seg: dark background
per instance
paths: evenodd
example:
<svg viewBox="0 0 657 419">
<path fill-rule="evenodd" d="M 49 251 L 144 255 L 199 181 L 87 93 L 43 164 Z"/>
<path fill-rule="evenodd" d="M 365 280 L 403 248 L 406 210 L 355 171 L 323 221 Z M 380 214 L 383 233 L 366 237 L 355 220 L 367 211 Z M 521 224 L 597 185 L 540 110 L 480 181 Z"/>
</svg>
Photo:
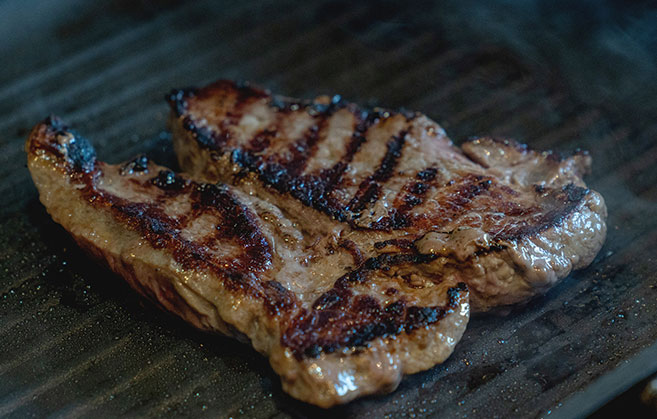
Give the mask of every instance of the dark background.
<svg viewBox="0 0 657 419">
<path fill-rule="evenodd" d="M 590 413 L 657 368 L 644 360 L 657 338 L 657 13 L 654 2 L 584 1 L 472 1 L 420 2 L 272 1 L 256 2 L 166 1 L 0 1 L 0 266 L 0 416 L 187 415 L 273 417 L 333 415 L 346 417 L 375 416 L 570 416 Z M 608 240 L 592 266 L 572 275 L 550 292 L 506 317 L 475 317 L 454 354 L 445 364 L 407 378 L 392 396 L 371 397 L 325 412 L 286 397 L 266 360 L 249 348 L 228 339 L 198 333 L 137 297 L 121 280 L 90 262 L 42 208 L 25 166 L 23 144 L 32 125 L 54 112 L 92 140 L 101 159 L 117 162 L 143 151 L 165 164 L 174 165 L 165 122 L 168 110 L 162 96 L 174 87 L 203 84 L 219 78 L 250 80 L 283 95 L 305 97 L 337 93 L 354 102 L 420 110 L 440 122 L 457 143 L 470 136 L 489 134 L 512 137 L 538 148 L 569 152 L 579 148 L 590 149 L 594 164 L 588 185 L 604 194 L 610 212 Z M 639 402 L 631 391 L 615 402 L 629 407 Z"/>
</svg>

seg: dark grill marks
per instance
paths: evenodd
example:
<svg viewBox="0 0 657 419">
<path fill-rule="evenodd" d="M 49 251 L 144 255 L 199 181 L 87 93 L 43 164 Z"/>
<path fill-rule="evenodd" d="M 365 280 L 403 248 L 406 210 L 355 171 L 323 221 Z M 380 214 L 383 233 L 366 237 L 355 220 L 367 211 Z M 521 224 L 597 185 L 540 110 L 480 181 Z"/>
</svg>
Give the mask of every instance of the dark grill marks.
<svg viewBox="0 0 657 419">
<path fill-rule="evenodd" d="M 221 216 L 221 223 L 217 231 L 217 238 L 236 239 L 246 252 L 240 256 L 241 262 L 239 268 L 249 270 L 262 271 L 270 264 L 272 256 L 270 246 L 260 230 L 250 209 L 240 203 L 236 197 L 224 188 L 215 185 L 204 184 L 196 186 L 191 198 L 193 202 L 192 207 L 193 211 L 217 211 Z"/>
<path fill-rule="evenodd" d="M 217 219 L 220 224 L 217 237 L 236 241 L 245 251 L 240 253 L 239 258 L 222 260 L 210 253 L 207 243 L 186 239 L 181 234 L 190 217 L 172 218 L 166 214 L 162 199 L 156 199 L 154 203 L 136 203 L 96 188 L 96 182 L 103 174 L 99 167 L 89 173 L 76 168 L 66 168 L 68 172 L 85 185 L 80 191 L 81 197 L 95 207 L 109 211 L 114 218 L 128 229 L 136 232 L 155 249 L 166 249 L 185 270 L 211 270 L 231 291 L 239 290 L 263 300 L 267 312 L 273 316 L 286 315 L 296 304 L 296 298 L 291 292 L 275 281 L 262 282 L 256 274 L 267 269 L 272 259 L 271 249 L 259 228 L 251 211 L 246 207 L 230 192 L 214 185 L 199 185 L 168 170 L 161 170 L 158 175 L 143 182 L 136 182 L 141 187 L 161 189 L 169 198 L 186 194 L 192 203 L 192 217 L 208 212 L 218 215 Z M 127 172 L 116 169 L 123 176 L 130 176 Z M 61 158 L 66 158 L 65 154 L 60 154 Z M 131 177 L 129 181 L 138 180 Z"/>
<path fill-rule="evenodd" d="M 232 153 L 231 160 L 246 170 L 257 174 L 261 181 L 282 193 L 288 193 L 306 205 L 314 208 L 340 220 L 346 220 L 346 216 L 341 205 L 330 197 L 330 193 L 341 181 L 342 175 L 365 139 L 364 133 L 375 120 L 366 113 L 358 114 L 356 127 L 342 159 L 331 168 L 322 170 L 319 174 L 300 175 L 305 167 L 308 161 L 315 153 L 319 142 L 328 123 L 328 118 L 333 109 L 328 107 L 325 114 L 316 114 L 315 119 L 317 123 L 311 126 L 304 137 L 293 144 L 289 150 L 293 158 L 285 163 L 276 160 L 274 156 L 262 156 L 254 154 L 257 149 L 265 153 L 269 143 L 269 139 L 275 135 L 275 130 L 264 130 L 253 138 L 246 149 L 235 149 Z"/>
<path fill-rule="evenodd" d="M 220 213 L 220 226 L 213 238 L 235 240 L 245 251 L 240 253 L 238 259 L 220 260 L 209 253 L 207 243 L 201 243 L 183 238 L 180 233 L 189 217 L 180 221 L 166 215 L 163 209 L 156 204 L 132 203 L 114 195 L 96 190 L 93 184 L 93 176 L 86 175 L 87 186 L 83 191 L 84 197 L 98 205 L 107 204 L 116 218 L 141 235 L 156 249 L 168 249 L 173 257 L 183 268 L 191 270 L 208 269 L 214 272 L 217 277 L 224 280 L 224 285 L 234 291 L 239 290 L 262 300 L 267 311 L 272 316 L 284 316 L 296 306 L 296 296 L 276 281 L 260 281 L 256 274 L 267 269 L 272 259 L 271 248 L 258 227 L 250 210 L 241 204 L 233 194 L 215 185 L 200 185 L 187 181 L 185 187 L 177 189 L 167 189 L 167 183 L 163 184 L 165 191 L 178 194 L 189 193 L 194 217 L 206 212 Z M 166 177 L 169 171 L 161 171 L 159 176 L 155 178 Z M 156 186 L 160 187 L 159 182 L 151 182 Z"/>
<path fill-rule="evenodd" d="M 468 174 L 458 179 L 447 182 L 444 189 L 446 192 L 438 203 L 442 213 L 438 214 L 439 218 L 448 221 L 454 219 L 465 212 L 471 205 L 474 199 L 478 196 L 488 192 L 492 184 L 492 180 L 485 176 L 473 174 Z"/>
<path fill-rule="evenodd" d="M 553 209 L 548 211 L 543 211 L 539 208 L 532 208 L 533 212 L 538 213 L 538 217 L 528 217 L 525 222 L 505 225 L 505 228 L 494 236 L 496 240 L 516 240 L 535 235 L 550 228 L 558 225 L 579 207 L 588 194 L 590 190 L 572 184 L 568 184 L 557 190 L 543 191 L 552 196 L 552 199 L 557 202 Z"/>
<path fill-rule="evenodd" d="M 414 249 L 414 241 L 407 239 L 391 239 L 383 241 L 374 243 L 374 247 L 379 250 L 386 248 L 388 246 L 392 246 L 396 247 L 405 251 L 409 251 Z"/>
<path fill-rule="evenodd" d="M 398 196 L 396 197 L 388 216 L 370 224 L 370 228 L 381 230 L 391 230 L 398 229 L 409 226 L 412 222 L 407 213 L 413 208 L 421 204 L 426 193 L 435 182 L 437 171 L 434 167 L 419 171 L 416 177 L 418 181 L 413 180 L 405 185 L 401 190 Z"/>
<path fill-rule="evenodd" d="M 433 324 L 439 321 L 458 307 L 463 293 L 467 290 L 465 284 L 461 284 L 448 290 L 448 305 L 426 307 L 410 306 L 402 299 L 383 306 L 373 297 L 365 295 L 355 295 L 350 288 L 353 284 L 365 282 L 374 271 L 388 269 L 392 266 L 407 263 L 425 263 L 436 258 L 412 254 L 407 255 L 385 255 L 367 260 L 361 267 L 338 279 L 333 289 L 329 290 L 317 299 L 309 312 L 304 310 L 293 319 L 281 337 L 281 343 L 290 348 L 297 359 L 318 357 L 321 353 L 330 353 L 342 349 L 364 346 L 375 338 L 414 332 L 415 329 Z"/>
<path fill-rule="evenodd" d="M 401 155 L 407 132 L 406 130 L 402 130 L 387 143 L 387 151 L 374 173 L 363 181 L 359 186 L 358 190 L 348 205 L 347 210 L 353 213 L 357 213 L 363 210 L 368 204 L 377 200 L 381 185 L 391 177 Z"/>
<path fill-rule="evenodd" d="M 302 138 L 294 142 L 290 147 L 290 159 L 285 166 L 290 176 L 297 177 L 303 172 L 309 159 L 314 155 L 317 150 L 317 146 L 327 124 L 327 115 L 319 115 L 321 116 L 315 117 L 316 123 L 310 126 Z"/>
<path fill-rule="evenodd" d="M 261 181 L 282 193 L 288 193 L 303 203 L 342 221 L 348 221 L 347 213 L 361 211 L 369 203 L 377 199 L 381 183 L 391 177 L 404 144 L 406 132 L 402 132 L 390 141 L 386 155 L 375 173 L 363 183 L 347 209 L 331 196 L 332 191 L 341 184 L 343 174 L 365 140 L 367 129 L 381 119 L 389 117 L 397 113 L 386 110 L 378 109 L 371 111 L 359 109 L 356 105 L 348 103 L 337 94 L 329 102 L 296 101 L 277 96 L 272 96 L 268 92 L 245 85 L 238 85 L 229 81 L 221 81 L 200 90 L 187 89 L 172 92 L 168 99 L 175 113 L 183 117 L 182 122 L 184 129 L 189 130 L 201 146 L 223 152 L 230 140 L 230 127 L 235 125 L 242 116 L 245 104 L 264 98 L 268 98 L 270 107 L 276 108 L 278 121 L 275 125 L 260 132 L 251 139 L 247 146 L 231 150 L 231 160 L 247 171 L 256 173 Z M 330 117 L 338 110 L 345 108 L 357 117 L 352 137 L 345 149 L 344 157 L 329 169 L 322 170 L 317 174 L 302 175 L 308 161 L 314 154 Z M 276 134 L 279 121 L 290 113 L 304 110 L 317 121 L 302 138 L 294 142 L 288 150 L 289 157 L 267 154 L 267 150 Z M 231 104 L 219 129 L 213 131 L 198 125 L 190 116 L 188 98 L 202 101 L 212 97 L 216 102 L 226 101 Z M 408 123 L 417 115 L 405 114 Z"/>
<path fill-rule="evenodd" d="M 226 127 L 237 125 L 243 114 L 245 107 L 257 100 L 269 97 L 268 93 L 263 90 L 252 87 L 247 83 L 236 83 L 231 81 L 221 80 L 201 90 L 192 88 L 173 90 L 166 98 L 175 114 L 181 118 L 189 109 L 188 99 L 193 98 L 200 100 L 205 100 L 216 95 L 224 97 L 229 94 L 233 96 L 234 105 L 221 122 L 219 129 L 214 131 L 204 126 L 201 126 L 188 115 L 183 118 L 183 127 L 192 133 L 195 138 L 204 146 L 211 149 L 220 151 L 230 140 L 230 132 Z"/>
</svg>

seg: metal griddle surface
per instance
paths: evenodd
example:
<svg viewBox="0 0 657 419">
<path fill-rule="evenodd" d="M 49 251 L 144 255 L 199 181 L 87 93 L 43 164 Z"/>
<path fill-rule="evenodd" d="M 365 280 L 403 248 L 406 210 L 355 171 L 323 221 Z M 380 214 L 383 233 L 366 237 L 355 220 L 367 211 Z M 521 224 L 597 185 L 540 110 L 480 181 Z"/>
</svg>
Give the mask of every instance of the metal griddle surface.
<svg viewBox="0 0 657 419">
<path fill-rule="evenodd" d="M 581 2 L 575 9 L 549 2 L 441 2 L 442 7 L 426 2 L 405 6 L 393 2 L 269 1 L 265 2 L 77 1 L 39 2 L 33 0 L 0 2 L 2 63 L 0 67 L 0 393 L 0 416 L 174 415 L 235 417 L 342 416 L 545 416 L 555 412 L 568 399 L 657 341 L 657 172 L 656 77 L 654 56 L 647 54 L 656 25 L 647 25 L 640 5 L 628 10 L 602 2 Z M 23 142 L 30 128 L 50 113 L 57 113 L 93 141 L 101 159 L 116 162 L 145 151 L 163 164 L 174 165 L 165 121 L 168 110 L 162 96 L 173 87 L 204 84 L 219 78 L 247 79 L 286 95 L 302 97 L 338 93 L 352 101 L 421 110 L 442 124 L 457 143 L 472 135 L 491 134 L 516 138 L 536 148 L 570 152 L 579 147 L 590 150 L 594 163 L 589 185 L 604 195 L 610 212 L 608 241 L 591 267 L 573 274 L 546 295 L 504 317 L 475 317 L 452 357 L 445 364 L 406 378 L 394 394 L 364 399 L 326 412 L 287 397 L 265 359 L 247 346 L 225 338 L 199 333 L 140 299 L 120 279 L 94 265 L 49 217 L 39 202 L 24 162 Z"/>
</svg>

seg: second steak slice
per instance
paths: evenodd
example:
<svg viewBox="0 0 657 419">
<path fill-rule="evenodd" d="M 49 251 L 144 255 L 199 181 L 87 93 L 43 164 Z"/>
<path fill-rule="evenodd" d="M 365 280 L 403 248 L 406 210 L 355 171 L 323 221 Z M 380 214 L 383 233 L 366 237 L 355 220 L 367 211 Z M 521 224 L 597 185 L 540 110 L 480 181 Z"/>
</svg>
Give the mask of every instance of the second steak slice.
<svg viewBox="0 0 657 419">
<path fill-rule="evenodd" d="M 199 178 L 233 184 L 246 193 L 276 205 L 306 236 L 332 240 L 350 248 L 356 263 L 390 253 L 404 252 L 435 257 L 423 268 L 424 275 L 413 274 L 403 279 L 412 287 L 427 288 L 433 283 L 428 276 L 466 282 L 471 292 L 472 310 L 481 311 L 522 302 L 547 290 L 573 270 L 589 265 L 605 241 L 606 206 L 600 194 L 587 188 L 581 177 L 590 170 L 591 158 L 584 152 L 565 158 L 551 152 L 540 153 L 512 141 L 484 138 L 468 141 L 460 148 L 454 146 L 440 126 L 420 113 L 397 112 L 381 109 L 365 110 L 336 96 L 303 101 L 281 97 L 248 85 L 220 81 L 201 89 L 175 90 L 169 97 L 174 145 L 182 169 Z M 315 292 L 326 291 L 334 284 L 319 280 Z"/>
</svg>

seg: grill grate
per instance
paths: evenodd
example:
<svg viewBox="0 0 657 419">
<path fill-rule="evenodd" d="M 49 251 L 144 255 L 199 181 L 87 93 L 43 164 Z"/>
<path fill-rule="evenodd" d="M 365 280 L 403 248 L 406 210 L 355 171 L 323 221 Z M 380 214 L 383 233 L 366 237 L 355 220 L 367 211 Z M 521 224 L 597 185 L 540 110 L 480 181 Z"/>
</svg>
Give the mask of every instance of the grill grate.
<svg viewBox="0 0 657 419">
<path fill-rule="evenodd" d="M 353 416 L 540 416 L 556 410 L 572 393 L 579 391 L 656 341 L 657 290 L 656 281 L 657 211 L 655 121 L 631 112 L 622 100 L 610 93 L 614 105 L 590 103 L 575 84 L 589 68 L 575 63 L 543 62 L 513 42 L 495 37 L 481 41 L 472 25 L 459 24 L 474 6 L 468 2 L 437 10 L 428 3 L 416 11 L 386 2 L 364 2 L 352 7 L 346 2 L 315 1 L 239 2 L 227 5 L 214 2 L 114 2 L 79 6 L 61 7 L 54 12 L 39 4 L 25 25 L 32 37 L 5 37 L 2 53 L 15 58 L 0 71 L 0 194 L 5 197 L 0 213 L 0 273 L 0 416 L 187 415 L 270 417 L 338 415 Z M 163 164 L 174 165 L 168 135 L 164 130 L 167 108 L 162 98 L 173 86 L 200 85 L 218 78 L 248 79 L 287 95 L 304 97 L 337 92 L 356 102 L 422 110 L 441 123 L 457 142 L 476 134 L 510 135 L 538 148 L 571 151 L 577 147 L 591 150 L 594 162 L 589 184 L 605 196 L 610 213 L 608 241 L 592 267 L 574 274 L 552 291 L 506 318 L 475 317 L 452 357 L 443 365 L 406 378 L 395 394 L 371 397 L 325 412 L 286 397 L 265 358 L 233 340 L 198 333 L 141 300 L 120 280 L 97 268 L 44 212 L 24 165 L 23 143 L 30 127 L 53 111 L 92 139 L 102 160 L 120 161 L 144 150 Z M 23 16 L 22 2 L 3 2 L 0 11 L 9 18 Z"/>
</svg>

